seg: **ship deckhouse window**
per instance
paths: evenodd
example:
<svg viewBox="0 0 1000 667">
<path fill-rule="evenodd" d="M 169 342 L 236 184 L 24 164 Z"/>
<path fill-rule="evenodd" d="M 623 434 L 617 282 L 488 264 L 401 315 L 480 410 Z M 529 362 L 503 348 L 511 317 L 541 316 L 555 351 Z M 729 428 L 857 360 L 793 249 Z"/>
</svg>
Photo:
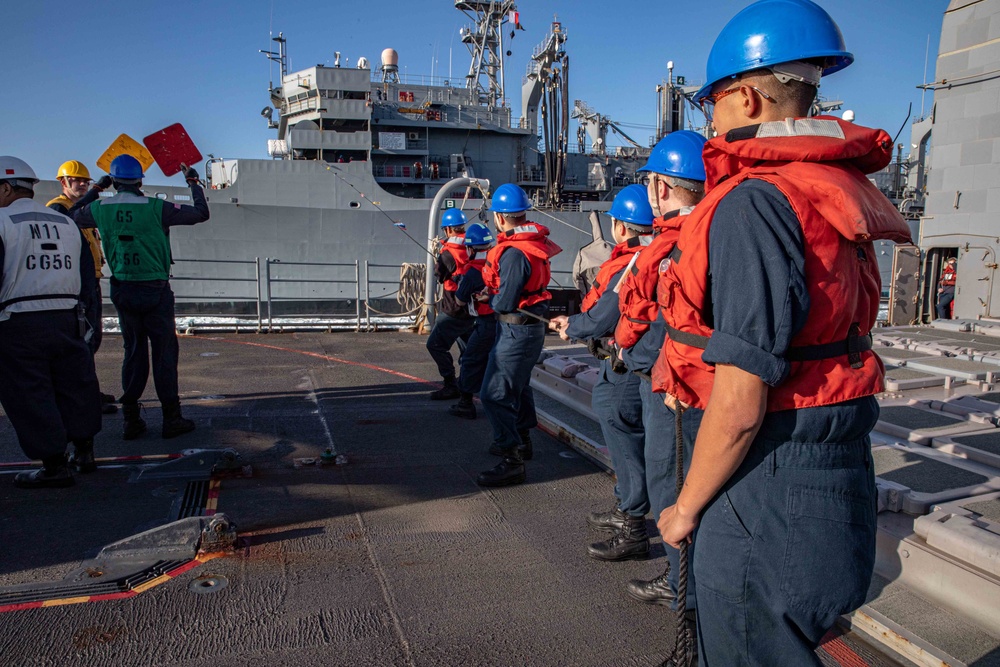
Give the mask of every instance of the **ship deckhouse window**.
<svg viewBox="0 0 1000 667">
<path fill-rule="evenodd" d="M 360 208 L 360 203 L 356 201 L 353 201 L 349 203 L 350 207 L 355 209 Z"/>
</svg>

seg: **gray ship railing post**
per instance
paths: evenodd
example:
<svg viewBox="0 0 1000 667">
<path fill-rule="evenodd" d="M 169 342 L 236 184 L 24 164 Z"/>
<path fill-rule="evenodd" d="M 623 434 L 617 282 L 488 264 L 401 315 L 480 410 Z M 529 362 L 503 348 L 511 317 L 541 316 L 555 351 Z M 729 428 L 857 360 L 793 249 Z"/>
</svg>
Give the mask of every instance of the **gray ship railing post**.
<svg viewBox="0 0 1000 667">
<path fill-rule="evenodd" d="M 370 303 L 371 299 L 370 292 L 370 273 L 369 260 L 365 260 L 365 297 L 366 327 L 366 331 L 371 331 L 371 316 Z"/>
<path fill-rule="evenodd" d="M 427 246 L 428 257 L 426 265 L 426 278 L 424 304 L 427 326 L 433 327 L 435 319 L 434 299 L 435 281 L 434 273 L 435 261 L 435 241 L 437 237 L 439 213 L 442 204 L 451 188 L 462 186 L 473 186 L 480 187 L 483 192 L 488 192 L 490 183 L 487 179 L 468 178 L 462 177 L 450 180 L 441 187 L 432 202 L 429 214 Z"/>
<path fill-rule="evenodd" d="M 271 259 L 267 256 L 265 259 L 265 285 L 267 302 L 268 318 L 268 325 L 267 332 L 271 333 L 273 329 L 273 323 L 272 318 L 273 316 L 271 298 L 271 292 L 270 271 Z"/>
<path fill-rule="evenodd" d="M 356 326 L 355 331 L 360 333 L 361 323 L 361 298 L 360 275 L 359 260 L 356 259 L 354 263 L 355 272 L 356 316 Z"/>
<path fill-rule="evenodd" d="M 260 268 L 260 258 L 258 255 L 255 259 L 255 270 L 257 318 L 257 328 L 256 332 L 259 334 L 262 330 L 262 294 Z"/>
</svg>

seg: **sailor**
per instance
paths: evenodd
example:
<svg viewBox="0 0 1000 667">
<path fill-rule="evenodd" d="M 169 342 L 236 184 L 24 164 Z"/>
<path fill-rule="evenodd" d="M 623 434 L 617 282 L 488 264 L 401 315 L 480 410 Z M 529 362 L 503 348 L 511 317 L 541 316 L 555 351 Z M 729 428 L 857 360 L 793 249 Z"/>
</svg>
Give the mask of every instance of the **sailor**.
<svg viewBox="0 0 1000 667">
<path fill-rule="evenodd" d="M 694 98 L 713 112 L 716 137 L 705 144 L 706 197 L 685 221 L 676 247 L 662 268 L 657 290 L 668 333 L 652 379 L 679 409 L 703 410 L 690 468 L 676 504 L 664 510 L 657 522 L 665 543 L 677 547 L 699 529 L 694 546 L 699 658 L 708 667 L 737 664 L 820 665 L 813 649 L 837 618 L 864 603 L 874 566 L 876 497 L 869 435 L 880 410 L 874 395 L 884 390 L 884 366 L 871 349 L 870 335 L 879 311 L 880 280 L 873 239 L 909 242 L 910 233 L 900 214 L 866 177 L 891 162 L 893 144 L 889 134 L 831 117 L 807 118 L 821 78 L 852 63 L 837 25 L 823 9 L 808 0 L 760 0 L 742 10 L 723 29 L 709 54 L 707 83 Z"/>
<path fill-rule="evenodd" d="M 674 248 L 682 225 L 693 208 L 703 198 L 705 173 L 702 157 L 705 138 L 696 132 L 684 130 L 672 132 L 658 142 L 645 165 L 637 171 L 648 173 L 647 193 L 655 218 L 653 222 L 655 239 L 640 252 L 619 285 L 620 318 L 615 329 L 614 342 L 626 367 L 638 376 L 645 438 L 643 456 L 646 487 L 653 516 L 658 517 L 663 510 L 676 502 L 676 477 L 675 414 L 652 389 L 651 372 L 664 340 L 665 324 L 659 313 L 656 291 L 659 265 Z M 679 566 L 677 549 L 666 546 L 667 567 L 664 573 L 650 580 L 632 579 L 625 588 L 631 597 L 646 603 L 669 605 L 676 599 Z M 697 410 L 683 413 L 682 429 L 685 465 L 690 463 L 693 438 L 698 426 Z M 621 522 L 620 514 L 606 513 L 592 515 L 591 524 L 614 525 Z M 696 604 L 690 566 L 685 609 L 693 610 Z"/>
<path fill-rule="evenodd" d="M 486 261 L 486 253 L 495 246 L 495 238 L 484 224 L 476 222 L 467 227 L 464 240 L 470 260 L 452 276 L 459 281 L 455 296 L 456 302 L 465 307 L 476 323 L 461 356 L 458 383 L 461 394 L 458 402 L 449 408 L 449 414 L 473 420 L 477 415 L 472 395 L 479 393 L 490 352 L 495 342 L 497 326 L 495 313 L 487 301 L 475 298 L 485 289 L 482 271 Z"/>
<path fill-rule="evenodd" d="M 436 321 L 426 343 L 426 348 L 436 363 L 444 385 L 429 395 L 430 400 L 446 400 L 459 398 L 460 392 L 456 381 L 455 368 L 451 348 L 459 340 L 462 347 L 471 334 L 476 322 L 466 307 L 456 302 L 455 294 L 458 287 L 456 273 L 460 274 L 469 259 L 468 252 L 464 243 L 466 216 L 459 208 L 448 208 L 441 215 L 441 228 L 445 236 L 435 263 L 435 276 L 442 285 L 442 296 Z"/>
<path fill-rule="evenodd" d="M 137 439 L 146 429 L 139 403 L 149 377 L 149 344 L 152 350 L 154 384 L 163 414 L 161 434 L 163 438 L 171 438 L 192 431 L 196 424 L 182 416 L 178 390 L 178 352 L 174 308 L 174 295 L 169 284 L 171 257 L 169 231 L 172 226 L 197 224 L 209 219 L 208 204 L 194 168 L 187 168 L 184 175 L 190 188 L 193 205 L 181 205 L 142 195 L 141 187 L 143 176 L 141 164 L 131 155 L 124 154 L 115 158 L 110 165 L 110 178 L 105 177 L 93 186 L 73 210 L 74 218 L 82 228 L 97 227 L 101 234 L 111 270 L 111 299 L 118 311 L 125 352 L 122 371 L 123 440 Z M 116 196 L 98 200 L 100 191 L 111 185 L 115 186 Z"/>
<path fill-rule="evenodd" d="M 71 160 L 62 164 L 58 169 L 56 179 L 62 184 L 62 193 L 48 202 L 48 207 L 68 216 L 70 210 L 86 193 L 91 181 L 89 170 L 82 162 Z M 88 345 L 95 356 L 102 342 L 103 324 L 103 298 L 101 288 L 102 268 L 105 262 L 102 250 L 100 237 L 96 229 L 81 230 L 92 254 L 95 270 L 95 294 L 86 315 L 93 332 Z M 117 411 L 114 395 L 101 393 L 102 413 L 111 415 Z"/>
<path fill-rule="evenodd" d="M 0 378 L 0 401 L 18 437 L 19 444 L 29 458 L 42 460 L 42 469 L 16 474 L 14 484 L 22 488 L 67 487 L 75 482 L 66 460 L 66 442 L 75 443 L 74 461 L 81 473 L 94 471 L 93 438 L 101 429 L 100 396 L 93 360 L 85 339 L 89 332 L 85 315 L 88 302 L 94 295 L 93 258 L 73 220 L 33 201 L 33 189 L 38 180 L 32 168 L 18 158 L 3 155 L 0 159 Z"/>
<path fill-rule="evenodd" d="M 598 560 L 615 561 L 649 557 L 649 545 L 645 516 L 651 508 L 645 482 L 644 447 L 645 435 L 638 377 L 622 368 L 612 368 L 618 360 L 608 343 L 620 316 L 617 286 L 626 270 L 652 239 L 654 216 L 644 186 L 628 185 L 615 198 L 609 213 L 612 220 L 612 235 L 616 244 L 609 259 L 600 267 L 593 285 L 581 303 L 581 312 L 571 317 L 559 316 L 551 319 L 549 326 L 565 340 L 582 340 L 601 362 L 600 376 L 592 391 L 592 407 L 598 419 L 616 474 L 616 504 L 613 512 L 588 515 L 588 522 L 598 529 L 611 529 L 615 534 L 608 539 L 591 544 L 588 549 L 589 556 Z"/>
<path fill-rule="evenodd" d="M 547 315 L 551 295 L 547 288 L 551 275 L 550 259 L 562 250 L 547 238 L 550 232 L 545 226 L 529 221 L 526 214 L 531 205 L 524 191 L 516 184 L 503 184 L 494 193 L 490 206 L 498 232 L 496 246 L 488 252 L 483 270 L 484 281 L 492 296 L 489 302 L 498 319 L 497 341 L 489 356 L 481 390 L 483 408 L 492 427 L 493 439 L 489 452 L 503 457 L 499 465 L 478 475 L 477 484 L 488 487 L 518 484 L 525 480 L 524 461 L 533 457 L 530 429 L 538 425 L 530 382 L 531 371 L 542 350 L 545 333 L 544 319 Z"/>
<path fill-rule="evenodd" d="M 957 258 L 951 257 L 946 260 L 942 272 L 938 289 L 938 298 L 936 308 L 937 319 L 951 319 L 951 308 L 954 298 L 957 273 L 956 274 Z"/>
</svg>

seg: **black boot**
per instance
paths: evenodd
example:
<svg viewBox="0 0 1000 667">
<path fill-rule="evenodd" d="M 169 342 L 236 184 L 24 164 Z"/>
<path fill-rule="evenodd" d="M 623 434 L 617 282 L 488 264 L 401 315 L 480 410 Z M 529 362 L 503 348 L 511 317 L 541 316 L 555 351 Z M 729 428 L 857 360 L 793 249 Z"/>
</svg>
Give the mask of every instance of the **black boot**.
<svg viewBox="0 0 1000 667">
<path fill-rule="evenodd" d="M 448 411 L 450 415 L 467 419 L 476 419 L 476 409 L 473 400 L 472 394 L 462 393 L 458 403 L 451 405 Z"/>
<path fill-rule="evenodd" d="M 461 394 L 458 388 L 455 378 L 453 376 L 448 378 L 443 378 L 443 386 L 439 389 L 429 394 L 429 398 L 432 400 L 450 400 L 460 398 Z"/>
<path fill-rule="evenodd" d="M 51 457 L 43 460 L 43 468 L 37 470 L 18 473 L 14 479 L 14 485 L 20 488 L 34 489 L 39 488 L 64 488 L 74 485 L 75 480 L 66 463 L 65 455 Z"/>
<path fill-rule="evenodd" d="M 68 457 L 68 463 L 76 472 L 85 474 L 95 472 L 97 468 L 93 449 L 94 445 L 92 438 L 88 439 L 74 440 L 74 453 Z"/>
<path fill-rule="evenodd" d="M 594 559 L 609 561 L 617 561 L 631 559 L 644 559 L 649 557 L 649 542 L 646 529 L 645 517 L 635 517 L 629 516 L 620 530 L 608 540 L 591 544 L 588 548 L 588 554 Z"/>
<path fill-rule="evenodd" d="M 525 482 L 525 469 L 523 461 L 515 448 L 513 451 L 506 454 L 501 462 L 491 469 L 480 473 L 477 478 L 477 484 L 486 487 L 498 487 L 519 484 Z"/>
<path fill-rule="evenodd" d="M 161 434 L 163 439 L 170 439 L 192 431 L 196 428 L 194 421 L 183 418 L 179 401 L 174 401 L 162 404 L 163 421 Z"/>
<path fill-rule="evenodd" d="M 530 430 L 526 429 L 519 432 L 521 443 L 518 447 L 518 451 L 520 454 L 522 459 L 526 461 L 533 459 L 533 446 L 530 434 Z"/>
<path fill-rule="evenodd" d="M 613 510 L 605 512 L 592 512 L 587 515 L 587 523 L 592 527 L 596 529 L 611 532 L 618 532 L 623 526 L 628 519 L 628 515 L 616 506 Z"/>
<path fill-rule="evenodd" d="M 633 598 L 641 602 L 668 606 L 674 601 L 676 596 L 672 591 L 667 580 L 669 573 L 665 572 L 649 581 L 637 579 L 630 580 L 626 586 L 628 594 Z"/>
<path fill-rule="evenodd" d="M 117 408 L 115 397 L 109 394 L 100 393 L 101 398 L 102 414 L 113 414 L 117 412 L 118 406 Z"/>
<path fill-rule="evenodd" d="M 122 409 L 124 418 L 122 440 L 133 440 L 137 438 L 146 431 L 147 426 L 145 422 L 140 416 L 140 412 L 141 404 L 137 402 L 131 403 L 126 403 L 122 402 Z"/>
</svg>

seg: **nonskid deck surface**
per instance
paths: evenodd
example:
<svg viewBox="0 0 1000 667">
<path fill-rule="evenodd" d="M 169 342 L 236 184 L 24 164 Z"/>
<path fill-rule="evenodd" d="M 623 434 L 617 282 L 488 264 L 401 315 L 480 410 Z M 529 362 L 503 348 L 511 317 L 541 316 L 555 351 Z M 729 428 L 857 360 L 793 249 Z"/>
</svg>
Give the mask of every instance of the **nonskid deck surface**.
<svg viewBox="0 0 1000 667">
<path fill-rule="evenodd" d="M 602 537 L 586 529 L 584 513 L 609 507 L 614 480 L 589 462 L 538 430 L 526 485 L 487 492 L 474 485 L 475 474 L 497 462 L 487 452 L 489 429 L 483 416 L 472 422 L 447 416 L 448 403 L 426 400 L 435 371 L 424 348 L 425 338 L 406 334 L 341 334 L 181 337 L 181 376 L 184 413 L 199 424 L 195 433 L 168 442 L 159 438 L 160 413 L 150 385 L 145 413 L 150 431 L 136 442 L 120 441 L 121 414 L 107 417 L 95 448 L 99 457 L 170 454 L 193 448 L 234 448 L 253 476 L 223 478 L 217 504 L 237 525 L 242 539 L 235 554 L 198 564 L 130 598 L 0 613 L 0 664 L 61 665 L 514 665 L 656 665 L 672 641 L 672 620 L 665 608 L 640 606 L 625 596 L 624 584 L 629 578 L 655 576 L 663 562 L 600 563 L 586 557 L 585 545 Z M 135 464 L 114 463 L 65 490 L 23 491 L 10 486 L 11 470 L 0 468 L 0 535 L 0 593 L 16 584 L 59 580 L 105 544 L 165 521 L 184 480 L 131 481 Z M 119 389 L 120 339 L 112 335 L 99 353 L 98 369 L 105 392 Z M 5 415 L 0 418 L 0 464 L 24 460 Z M 346 466 L 295 466 L 295 459 L 317 457 L 330 446 L 349 457 Z M 208 596 L 192 591 L 214 576 L 229 585 Z"/>
</svg>

